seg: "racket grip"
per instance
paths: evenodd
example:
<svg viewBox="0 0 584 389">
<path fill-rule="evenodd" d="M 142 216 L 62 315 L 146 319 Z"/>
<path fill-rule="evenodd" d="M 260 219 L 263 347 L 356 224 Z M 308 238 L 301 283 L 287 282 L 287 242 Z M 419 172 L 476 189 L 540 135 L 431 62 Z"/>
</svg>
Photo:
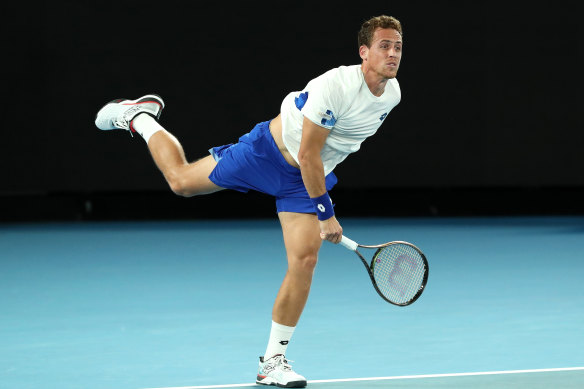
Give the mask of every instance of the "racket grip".
<svg viewBox="0 0 584 389">
<path fill-rule="evenodd" d="M 354 241 L 350 239 L 343 235 L 341 240 L 340 243 L 344 247 L 353 251 L 356 251 L 358 246 L 358 244 Z"/>
</svg>

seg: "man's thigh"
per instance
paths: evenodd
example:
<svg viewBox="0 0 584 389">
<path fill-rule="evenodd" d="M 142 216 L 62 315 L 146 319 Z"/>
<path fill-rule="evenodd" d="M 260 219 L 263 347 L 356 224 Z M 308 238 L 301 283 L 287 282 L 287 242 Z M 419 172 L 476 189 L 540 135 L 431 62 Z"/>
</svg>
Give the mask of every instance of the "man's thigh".
<svg viewBox="0 0 584 389">
<path fill-rule="evenodd" d="M 213 157 L 209 155 L 185 166 L 183 171 L 181 173 L 183 178 L 186 182 L 185 187 L 197 195 L 213 193 L 225 189 L 212 182 L 209 178 L 209 176 L 217 164 Z"/>
<path fill-rule="evenodd" d="M 320 236 L 320 227 L 316 215 L 309 213 L 283 212 L 279 212 L 278 214 L 282 228 L 284 240 L 289 261 L 298 260 L 308 257 L 316 256 L 317 255 L 322 243 Z"/>
</svg>

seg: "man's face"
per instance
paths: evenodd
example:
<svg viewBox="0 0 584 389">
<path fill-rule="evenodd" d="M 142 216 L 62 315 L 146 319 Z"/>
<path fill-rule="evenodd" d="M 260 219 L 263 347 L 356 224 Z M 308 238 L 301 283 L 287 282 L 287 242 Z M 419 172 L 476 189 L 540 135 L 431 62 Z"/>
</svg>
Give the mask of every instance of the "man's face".
<svg viewBox="0 0 584 389">
<path fill-rule="evenodd" d="M 385 79 L 395 78 L 400 64 L 402 52 L 402 39 L 399 32 L 391 28 L 385 29 L 378 28 L 374 33 L 370 47 L 362 46 L 360 49 L 361 58 L 366 61 L 369 69 Z"/>
</svg>

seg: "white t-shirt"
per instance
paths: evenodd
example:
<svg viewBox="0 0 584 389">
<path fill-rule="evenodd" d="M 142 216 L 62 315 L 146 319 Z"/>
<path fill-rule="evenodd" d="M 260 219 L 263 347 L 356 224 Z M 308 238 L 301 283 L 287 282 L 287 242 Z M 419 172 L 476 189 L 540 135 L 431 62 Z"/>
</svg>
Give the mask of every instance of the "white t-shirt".
<svg viewBox="0 0 584 389">
<path fill-rule="evenodd" d="M 360 65 L 352 65 L 335 68 L 310 81 L 302 91 L 292 92 L 285 97 L 281 105 L 282 127 L 283 142 L 297 163 L 302 133 L 302 124 L 304 115 L 313 122 L 325 128 L 330 129 L 330 133 L 321 152 L 325 176 L 329 173 L 351 153 L 359 150 L 361 143 L 368 137 L 375 134 L 389 112 L 400 102 L 401 94 L 397 79 L 389 79 L 386 85 L 384 93 L 379 97 L 373 95 L 366 84 Z"/>
</svg>

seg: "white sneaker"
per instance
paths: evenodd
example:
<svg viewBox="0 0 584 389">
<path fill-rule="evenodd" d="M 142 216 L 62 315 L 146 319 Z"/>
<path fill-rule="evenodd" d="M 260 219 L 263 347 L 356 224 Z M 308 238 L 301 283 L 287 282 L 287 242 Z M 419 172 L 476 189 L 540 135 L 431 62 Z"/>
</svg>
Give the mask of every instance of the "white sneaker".
<svg viewBox="0 0 584 389">
<path fill-rule="evenodd" d="M 111 101 L 102 107 L 96 116 L 95 123 L 100 130 L 106 130 L 123 129 L 131 132 L 135 132 L 131 122 L 138 114 L 145 113 L 150 115 L 158 120 L 164 107 L 164 103 L 161 97 L 154 94 L 149 94 L 141 97 L 135 100 L 119 99 Z"/>
<path fill-rule="evenodd" d="M 278 387 L 291 388 L 304 388 L 307 384 L 306 378 L 293 371 L 291 365 L 289 365 L 284 355 L 278 354 L 264 362 L 263 357 L 260 357 L 259 370 L 257 376 L 256 383 L 263 385 L 273 385 Z"/>
</svg>

